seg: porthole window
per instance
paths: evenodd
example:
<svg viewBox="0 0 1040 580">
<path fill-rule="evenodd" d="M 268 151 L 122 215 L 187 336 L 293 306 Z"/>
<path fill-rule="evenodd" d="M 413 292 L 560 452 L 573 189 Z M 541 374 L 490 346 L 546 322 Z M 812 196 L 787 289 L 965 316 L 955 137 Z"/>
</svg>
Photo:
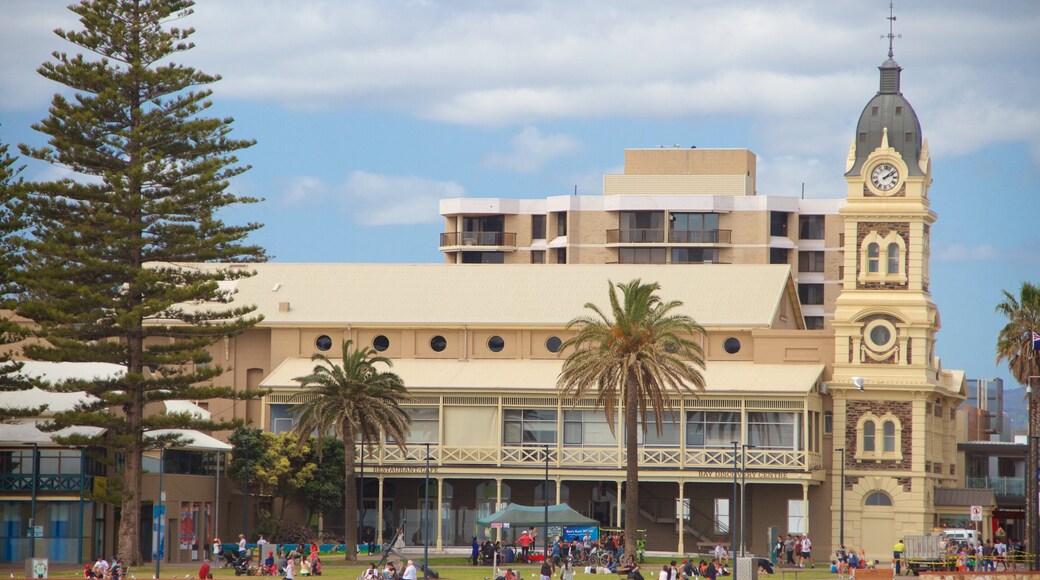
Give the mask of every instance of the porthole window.
<svg viewBox="0 0 1040 580">
<path fill-rule="evenodd" d="M 446 346 L 446 338 L 440 335 L 438 335 L 431 338 L 430 343 L 430 347 L 433 351 L 437 352 L 441 352 L 445 350 Z"/>
<path fill-rule="evenodd" d="M 487 344 L 488 349 L 495 353 L 500 352 L 504 349 L 505 343 L 503 338 L 496 335 L 488 339 Z"/>
<path fill-rule="evenodd" d="M 893 346 L 895 341 L 895 329 L 888 321 L 879 320 L 867 326 L 866 337 L 869 344 L 875 351 L 883 351 L 887 350 Z"/>
<path fill-rule="evenodd" d="M 865 505 L 870 506 L 891 506 L 893 505 L 891 497 L 882 492 L 878 491 L 879 492 L 874 492 L 867 496 L 865 500 Z"/>
<path fill-rule="evenodd" d="M 388 338 L 384 335 L 377 335 L 373 340 L 373 348 L 379 352 L 383 352 L 387 350 L 390 346 L 390 342 Z"/>
<path fill-rule="evenodd" d="M 321 335 L 316 338 L 315 343 L 315 347 L 320 351 L 324 352 L 330 350 L 333 344 L 332 340 L 329 336 L 325 335 Z"/>
<path fill-rule="evenodd" d="M 724 342 L 723 346 L 725 351 L 729 354 L 735 354 L 739 352 L 741 348 L 741 344 L 738 338 L 732 337 L 728 337 Z"/>
<path fill-rule="evenodd" d="M 558 353 L 562 344 L 562 341 L 559 337 L 553 336 L 546 339 L 545 346 L 548 351 L 552 353 Z"/>
</svg>

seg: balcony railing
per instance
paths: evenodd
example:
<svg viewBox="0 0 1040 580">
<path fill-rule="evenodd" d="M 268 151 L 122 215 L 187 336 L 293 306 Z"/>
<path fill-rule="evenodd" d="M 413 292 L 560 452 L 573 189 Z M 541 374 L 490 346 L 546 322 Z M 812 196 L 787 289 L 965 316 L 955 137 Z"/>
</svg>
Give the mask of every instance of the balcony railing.
<svg viewBox="0 0 1040 580">
<path fill-rule="evenodd" d="M 664 229 L 613 229 L 606 232 L 607 243 L 663 243 L 664 239 Z"/>
<path fill-rule="evenodd" d="M 462 466 L 467 465 L 525 467 L 544 465 L 544 450 L 541 446 L 463 447 L 430 445 L 430 463 L 439 466 Z M 734 464 L 734 454 L 731 448 L 713 448 L 647 447 L 640 448 L 640 466 L 649 469 L 699 469 L 717 471 L 731 471 Z M 557 468 L 589 468 L 624 469 L 626 452 L 615 447 L 560 447 L 550 446 L 550 466 Z M 823 468 L 821 453 L 794 450 L 771 450 L 749 449 L 743 463 L 750 470 L 771 470 L 804 472 Z M 412 445 L 403 451 L 395 446 L 388 445 L 382 448 L 377 447 L 364 451 L 366 464 L 394 467 L 416 467 L 425 461 L 425 446 Z"/>
<path fill-rule="evenodd" d="M 37 492 L 80 492 L 81 479 L 80 475 L 52 475 L 42 474 L 37 477 Z M 32 489 L 32 474 L 0 474 L 0 492 L 15 492 L 30 493 Z M 92 489 L 92 475 L 81 478 L 84 489 Z"/>
<path fill-rule="evenodd" d="M 995 495 L 1000 496 L 1025 497 L 1025 483 L 1024 478 L 1018 477 L 995 477 L 991 478 L 987 477 L 971 478 L 966 478 L 967 488 L 978 489 L 992 489 Z"/>
<path fill-rule="evenodd" d="M 727 244 L 731 243 L 731 230 L 677 229 L 673 229 L 669 231 L 668 239 L 670 243 L 712 244 Z"/>
<path fill-rule="evenodd" d="M 516 246 L 516 233 L 506 232 L 448 232 L 440 234 L 440 247 L 459 246 L 494 246 L 498 247 L 507 246 Z"/>
</svg>

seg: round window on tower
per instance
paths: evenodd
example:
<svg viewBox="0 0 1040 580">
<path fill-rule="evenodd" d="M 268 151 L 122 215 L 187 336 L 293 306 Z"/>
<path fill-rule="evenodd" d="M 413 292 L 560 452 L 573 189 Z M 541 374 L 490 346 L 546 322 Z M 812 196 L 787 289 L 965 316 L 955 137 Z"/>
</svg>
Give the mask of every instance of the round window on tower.
<svg viewBox="0 0 1040 580">
<path fill-rule="evenodd" d="M 739 352 L 741 348 L 741 344 L 738 338 L 732 337 L 728 337 L 724 342 L 723 346 L 725 351 L 729 354 L 735 354 Z"/>
<path fill-rule="evenodd" d="M 876 351 L 886 351 L 894 346 L 896 338 L 896 329 L 891 323 L 885 320 L 876 320 L 867 325 L 865 332 L 866 341 L 869 347 Z"/>
</svg>

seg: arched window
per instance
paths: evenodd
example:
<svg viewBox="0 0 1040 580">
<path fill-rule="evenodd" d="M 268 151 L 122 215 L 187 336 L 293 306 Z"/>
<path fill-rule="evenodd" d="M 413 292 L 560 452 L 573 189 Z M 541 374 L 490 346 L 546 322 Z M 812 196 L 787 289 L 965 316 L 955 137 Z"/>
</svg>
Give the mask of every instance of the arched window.
<svg viewBox="0 0 1040 580">
<path fill-rule="evenodd" d="M 863 425 L 863 451 L 871 453 L 875 451 L 875 432 L 876 426 L 873 421 L 866 421 Z"/>
<path fill-rule="evenodd" d="M 868 245 L 867 250 L 868 258 L 867 262 L 868 268 L 867 267 L 869 273 L 879 273 L 879 255 L 880 249 L 879 244 L 873 242 Z"/>
<path fill-rule="evenodd" d="M 876 491 L 867 496 L 864 503 L 867 506 L 892 506 L 893 504 L 891 497 L 884 492 Z"/>
<path fill-rule="evenodd" d="M 884 422 L 882 426 L 883 428 L 883 453 L 895 453 L 896 437 L 896 426 L 894 421 L 889 420 Z"/>
<path fill-rule="evenodd" d="M 894 242 L 888 244 L 887 249 L 887 274 L 899 274 L 899 260 L 900 250 L 898 244 Z"/>
</svg>

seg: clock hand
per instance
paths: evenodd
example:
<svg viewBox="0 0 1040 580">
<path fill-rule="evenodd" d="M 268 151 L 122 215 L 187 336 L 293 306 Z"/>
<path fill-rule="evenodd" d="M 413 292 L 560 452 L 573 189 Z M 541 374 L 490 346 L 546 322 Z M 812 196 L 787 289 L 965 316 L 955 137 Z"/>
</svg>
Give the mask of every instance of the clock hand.
<svg viewBox="0 0 1040 580">
<path fill-rule="evenodd" d="M 896 171 L 894 169 L 890 171 L 882 178 L 886 180 L 887 180 L 895 175 L 896 175 Z"/>
</svg>

